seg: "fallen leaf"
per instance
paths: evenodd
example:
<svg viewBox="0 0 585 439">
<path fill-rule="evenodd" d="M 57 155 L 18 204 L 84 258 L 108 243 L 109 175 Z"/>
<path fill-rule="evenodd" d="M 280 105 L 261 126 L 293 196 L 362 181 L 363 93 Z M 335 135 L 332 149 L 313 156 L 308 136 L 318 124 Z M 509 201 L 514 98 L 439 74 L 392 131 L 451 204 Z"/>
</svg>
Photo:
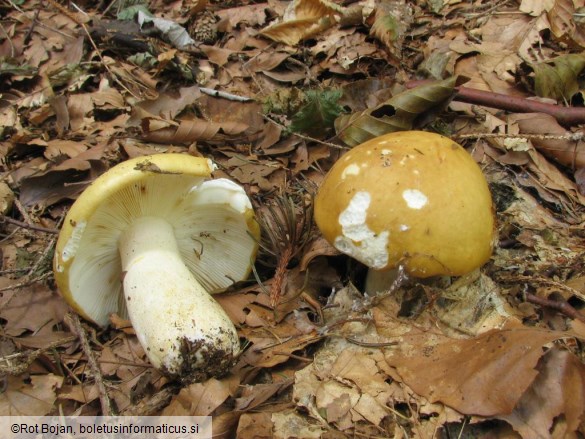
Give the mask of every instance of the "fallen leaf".
<svg viewBox="0 0 585 439">
<path fill-rule="evenodd" d="M 332 2 L 327 0 L 295 0 L 290 3 L 285 12 L 282 22 L 270 25 L 261 31 L 262 35 L 275 41 L 294 46 L 300 41 L 315 35 L 332 26 L 339 21 L 344 9 Z"/>
<path fill-rule="evenodd" d="M 421 333 L 402 336 L 397 348 L 387 351 L 386 358 L 387 363 L 396 368 L 399 374 L 406 384 L 432 402 L 439 401 L 465 414 L 484 416 L 494 416 L 510 414 L 526 390 L 537 376 L 536 366 L 543 353 L 543 345 L 570 335 L 533 328 L 514 328 L 505 330 L 493 330 L 474 338 L 463 340 L 457 340 L 434 334 Z"/>
<path fill-rule="evenodd" d="M 549 350 L 540 360 L 537 367 L 539 374 L 531 385 L 526 391 L 510 415 L 499 417 L 512 425 L 515 430 L 521 434 L 523 438 L 549 437 L 555 419 L 564 418 L 567 425 L 567 437 L 571 434 L 577 434 L 585 412 L 585 367 L 579 359 L 569 352 L 555 347 Z"/>
<path fill-rule="evenodd" d="M 194 383 L 182 389 L 179 393 L 163 411 L 162 416 L 208 416 L 228 398 L 232 394 L 227 382 L 218 380 L 213 378 L 201 383 Z"/>
<path fill-rule="evenodd" d="M 45 327 L 51 328 L 56 324 L 62 321 L 69 308 L 62 298 L 43 284 L 35 283 L 27 288 L 19 290 L 8 303 L 0 309 L 0 317 L 6 321 L 3 329 L 7 335 L 18 336 L 22 334 L 26 331 L 30 331 L 34 333 Z"/>
<path fill-rule="evenodd" d="M 252 386 L 243 386 L 242 393 L 235 401 L 235 410 L 242 411 L 249 411 L 253 410 L 264 403 L 274 395 L 281 392 L 293 384 L 293 379 L 289 379 L 282 381 L 273 383 L 259 384 Z"/>
<path fill-rule="evenodd" d="M 0 414 L 3 416 L 40 416 L 47 415 L 53 408 L 54 403 L 57 397 L 56 391 L 61 385 L 63 381 L 63 377 L 50 374 L 45 375 L 31 376 L 30 380 L 25 376 L 7 376 L 8 387 L 0 396 Z"/>
<path fill-rule="evenodd" d="M 370 139 L 390 132 L 410 130 L 421 124 L 425 115 L 430 118 L 434 111 L 447 105 L 454 92 L 454 87 L 461 81 L 456 76 L 446 80 L 419 86 L 405 91 L 394 96 L 376 107 L 367 109 L 361 112 L 339 116 L 335 121 L 335 129 L 338 136 L 346 145 L 353 146 L 360 144 Z"/>
</svg>

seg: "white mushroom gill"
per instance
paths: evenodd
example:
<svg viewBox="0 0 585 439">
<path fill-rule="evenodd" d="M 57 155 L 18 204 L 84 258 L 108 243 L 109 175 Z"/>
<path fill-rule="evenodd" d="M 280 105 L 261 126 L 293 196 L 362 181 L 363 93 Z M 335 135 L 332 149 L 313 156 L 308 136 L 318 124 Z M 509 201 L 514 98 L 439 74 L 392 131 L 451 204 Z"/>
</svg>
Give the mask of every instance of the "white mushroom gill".
<svg viewBox="0 0 585 439">
<path fill-rule="evenodd" d="M 369 228 L 367 221 L 367 211 L 371 202 L 371 197 L 369 192 L 361 191 L 356 193 L 345 210 L 341 212 L 338 219 L 342 229 L 342 235 L 335 238 L 334 245 L 338 250 L 349 255 L 370 267 L 377 268 L 384 268 L 388 262 L 388 254 L 387 247 L 389 235 L 389 231 L 384 231 L 378 234 Z"/>
</svg>

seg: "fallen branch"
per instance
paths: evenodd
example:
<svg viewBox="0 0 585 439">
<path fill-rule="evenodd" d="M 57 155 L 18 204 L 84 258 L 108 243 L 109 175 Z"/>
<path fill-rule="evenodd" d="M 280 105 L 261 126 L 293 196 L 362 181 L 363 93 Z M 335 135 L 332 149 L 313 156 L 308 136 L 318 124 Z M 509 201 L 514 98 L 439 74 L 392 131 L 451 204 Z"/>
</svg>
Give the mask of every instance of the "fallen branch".
<svg viewBox="0 0 585 439">
<path fill-rule="evenodd" d="M 511 112 L 522 113 L 543 113 L 551 115 L 560 123 L 566 126 L 571 126 L 585 123 L 585 108 L 581 107 L 568 107 L 540 102 L 523 98 L 498 93 L 490 92 L 460 86 L 455 88 L 456 93 L 453 99 L 457 101 L 494 108 Z M 414 80 L 406 83 L 406 87 L 410 89 L 433 81 L 428 80 Z"/>
<path fill-rule="evenodd" d="M 526 301 L 533 304 L 552 309 L 572 319 L 576 319 L 585 322 L 585 316 L 578 311 L 572 306 L 568 302 L 548 299 L 542 298 L 530 293 L 522 293 Z"/>
</svg>

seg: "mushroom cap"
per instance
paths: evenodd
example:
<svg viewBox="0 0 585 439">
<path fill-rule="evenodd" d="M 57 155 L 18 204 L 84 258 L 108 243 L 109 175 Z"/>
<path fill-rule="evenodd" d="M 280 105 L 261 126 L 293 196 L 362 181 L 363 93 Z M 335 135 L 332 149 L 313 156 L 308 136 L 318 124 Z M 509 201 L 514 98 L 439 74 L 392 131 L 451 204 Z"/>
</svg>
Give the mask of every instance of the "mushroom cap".
<svg viewBox="0 0 585 439">
<path fill-rule="evenodd" d="M 110 314 L 115 312 L 127 318 L 122 288 L 123 275 L 117 241 L 122 233 L 137 217 L 150 216 L 163 218 L 173 226 L 180 254 L 184 262 L 204 288 L 211 293 L 220 292 L 234 283 L 248 277 L 257 251 L 260 232 L 250 201 L 241 187 L 226 179 L 209 180 L 214 166 L 208 159 L 181 154 L 158 154 L 131 159 L 115 166 L 99 177 L 80 195 L 67 214 L 57 241 L 53 265 L 56 283 L 67 302 L 83 317 L 102 326 L 108 323 Z"/>
<path fill-rule="evenodd" d="M 408 274 L 422 278 L 438 275 L 462 275 L 479 267 L 489 259 L 492 252 L 495 233 L 494 212 L 490 191 L 482 171 L 470 155 L 457 143 L 441 135 L 420 131 L 408 131 L 387 134 L 368 141 L 350 150 L 335 163 L 321 185 L 315 200 L 315 220 L 324 237 L 340 251 L 353 257 L 373 269 L 386 270 L 402 265 Z"/>
</svg>

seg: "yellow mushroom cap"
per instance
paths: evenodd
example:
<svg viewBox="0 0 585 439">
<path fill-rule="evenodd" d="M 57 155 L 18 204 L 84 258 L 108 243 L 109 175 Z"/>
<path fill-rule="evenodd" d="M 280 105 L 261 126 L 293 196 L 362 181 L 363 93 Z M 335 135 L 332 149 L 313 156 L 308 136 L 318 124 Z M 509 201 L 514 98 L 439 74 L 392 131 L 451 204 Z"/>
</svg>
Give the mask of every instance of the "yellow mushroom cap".
<svg viewBox="0 0 585 439">
<path fill-rule="evenodd" d="M 494 239 L 494 211 L 490 192 L 482 171 L 470 155 L 458 144 L 444 136 L 420 131 L 405 131 L 380 136 L 355 147 L 338 160 L 327 175 L 318 192 L 315 202 L 315 220 L 324 237 L 340 251 L 353 257 L 371 268 L 384 271 L 401 265 L 410 275 L 422 278 L 438 275 L 463 275 L 483 265 L 491 256 Z"/>
</svg>

